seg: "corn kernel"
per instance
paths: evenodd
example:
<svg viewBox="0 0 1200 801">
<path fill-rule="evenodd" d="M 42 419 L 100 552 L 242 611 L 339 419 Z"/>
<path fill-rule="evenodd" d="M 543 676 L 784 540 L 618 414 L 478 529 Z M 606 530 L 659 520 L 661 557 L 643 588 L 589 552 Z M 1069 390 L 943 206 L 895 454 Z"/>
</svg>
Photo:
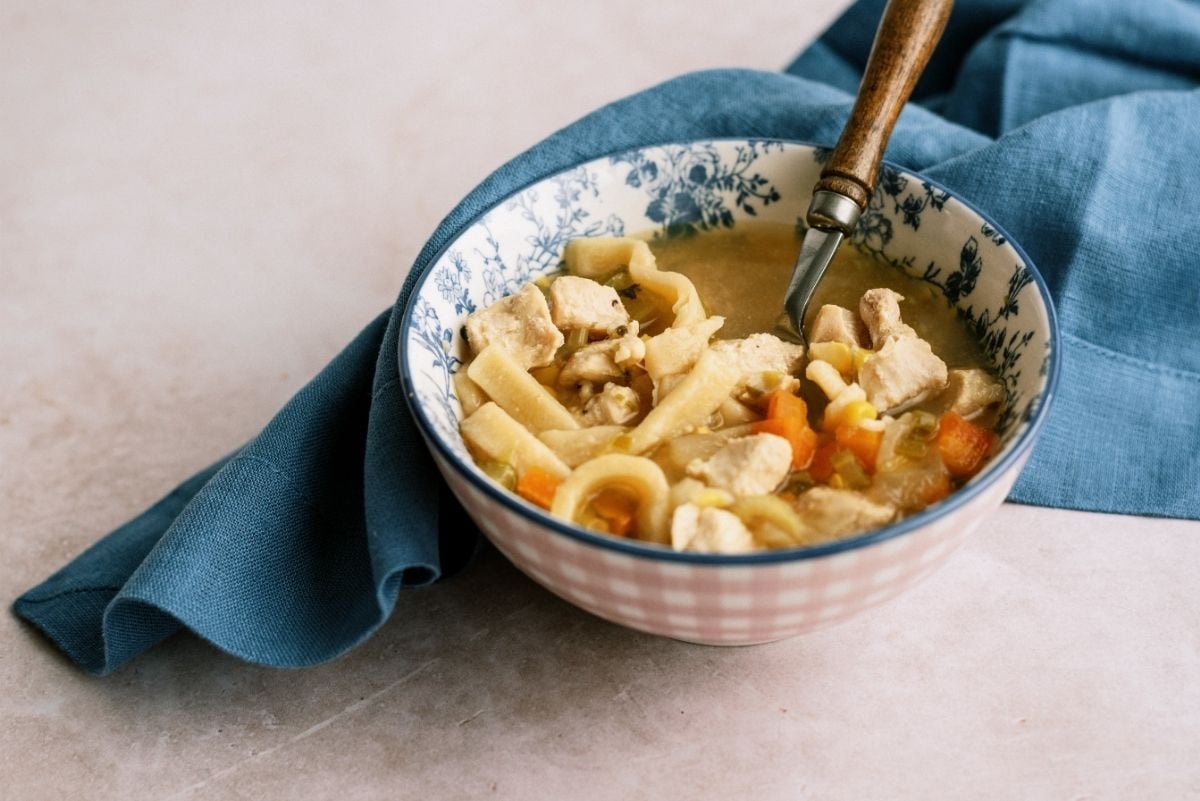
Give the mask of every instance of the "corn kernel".
<svg viewBox="0 0 1200 801">
<path fill-rule="evenodd" d="M 839 422 L 843 425 L 855 426 L 866 420 L 874 420 L 878 418 L 878 413 L 874 406 L 864 400 L 860 400 L 849 403 L 842 411 Z"/>
<path fill-rule="evenodd" d="M 854 365 L 850 347 L 841 342 L 821 342 L 812 344 L 809 349 L 810 358 L 824 361 L 830 364 L 840 373 L 844 376 L 849 374 Z"/>
<path fill-rule="evenodd" d="M 831 476 L 828 482 L 829 486 L 836 489 L 845 489 L 845 482 L 840 474 L 835 474 Z"/>
</svg>

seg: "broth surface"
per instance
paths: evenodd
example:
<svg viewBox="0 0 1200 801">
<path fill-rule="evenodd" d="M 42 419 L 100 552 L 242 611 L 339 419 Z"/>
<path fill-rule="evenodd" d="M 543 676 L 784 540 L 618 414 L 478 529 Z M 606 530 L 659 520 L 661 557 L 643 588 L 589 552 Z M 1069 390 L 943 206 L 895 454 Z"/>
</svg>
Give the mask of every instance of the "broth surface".
<svg viewBox="0 0 1200 801">
<path fill-rule="evenodd" d="M 734 229 L 719 229 L 684 238 L 648 240 L 660 268 L 680 272 L 693 281 L 709 313 L 727 318 L 717 337 L 723 339 L 742 338 L 758 332 L 771 332 L 782 309 L 785 290 L 802 243 L 793 226 L 779 223 L 742 222 Z M 989 367 L 980 346 L 938 289 L 844 243 L 837 251 L 810 304 L 810 314 L 824 304 L 835 304 L 857 311 L 859 298 L 868 289 L 885 286 L 905 296 L 900 305 L 903 320 L 913 328 L 951 368 Z"/>
</svg>

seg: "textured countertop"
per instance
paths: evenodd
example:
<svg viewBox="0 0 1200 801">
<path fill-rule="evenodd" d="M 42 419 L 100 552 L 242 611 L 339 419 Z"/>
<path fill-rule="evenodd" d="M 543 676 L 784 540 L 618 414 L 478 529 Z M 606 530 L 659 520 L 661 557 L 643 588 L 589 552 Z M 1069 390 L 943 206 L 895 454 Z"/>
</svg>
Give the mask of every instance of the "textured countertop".
<svg viewBox="0 0 1200 801">
<path fill-rule="evenodd" d="M 495 165 L 597 105 L 688 70 L 716 66 L 780 67 L 842 10 L 844 3 L 709 2 L 657 3 L 393 3 L 6 2 L 0 5 L 0 589 L 5 603 L 187 476 L 244 440 L 394 296 L 409 263 L 443 214 Z M 837 628 L 773 645 L 734 649 L 694 647 L 626 631 L 580 612 L 532 584 L 489 548 L 468 571 L 442 586 L 402 594 L 392 620 L 364 646 L 330 665 L 291 673 L 246 666 L 190 636 L 177 636 L 102 681 L 82 674 L 11 614 L 0 619 L 0 797 L 16 799 L 332 798 L 761 799 L 1179 799 L 1200 797 L 1200 600 L 1200 523 L 1111 516 L 1005 505 L 940 573 L 897 601 Z"/>
</svg>

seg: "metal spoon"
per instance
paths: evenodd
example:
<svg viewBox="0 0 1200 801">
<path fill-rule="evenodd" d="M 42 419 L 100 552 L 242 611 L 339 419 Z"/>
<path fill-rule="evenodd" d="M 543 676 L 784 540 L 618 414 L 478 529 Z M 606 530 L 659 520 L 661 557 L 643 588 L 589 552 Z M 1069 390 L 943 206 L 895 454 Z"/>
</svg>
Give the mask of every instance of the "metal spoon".
<svg viewBox="0 0 1200 801">
<path fill-rule="evenodd" d="M 886 145 L 896 122 L 943 31 L 954 0 L 889 0 L 880 22 L 853 108 L 836 146 L 820 174 L 806 216 L 807 229 L 785 297 L 784 310 L 775 333 L 803 344 L 805 315 L 815 289 L 843 238 L 852 232 L 872 193 Z"/>
</svg>

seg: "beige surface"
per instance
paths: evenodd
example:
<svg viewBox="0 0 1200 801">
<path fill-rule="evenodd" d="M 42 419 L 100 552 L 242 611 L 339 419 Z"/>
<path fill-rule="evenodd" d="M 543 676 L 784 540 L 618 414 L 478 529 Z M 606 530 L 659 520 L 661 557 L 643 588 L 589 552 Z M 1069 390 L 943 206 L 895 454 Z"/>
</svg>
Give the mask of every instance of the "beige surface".
<svg viewBox="0 0 1200 801">
<path fill-rule="evenodd" d="M 189 474 L 252 434 L 292 392 L 392 298 L 408 264 L 441 215 L 494 165 L 599 103 L 689 69 L 723 65 L 779 67 L 844 5 L 747 1 L 717 20 L 720 3 L 434 3 L 414 14 L 397 3 L 0 3 L 0 23 L 0 595 L 6 602 Z M 633 634 L 580 613 L 532 585 L 492 552 L 445 587 L 403 594 L 394 617 L 375 638 L 340 662 L 307 671 L 281 672 L 246 666 L 187 636 L 177 637 L 103 681 L 84 676 L 9 614 L 0 618 L 0 798 L 109 798 L 782 798 L 1175 799 L 1200 796 L 1200 617 L 1195 573 L 1200 561 L 1200 524 L 1005 507 L 945 570 L 898 602 L 834 630 L 771 646 L 720 651 Z"/>
</svg>

